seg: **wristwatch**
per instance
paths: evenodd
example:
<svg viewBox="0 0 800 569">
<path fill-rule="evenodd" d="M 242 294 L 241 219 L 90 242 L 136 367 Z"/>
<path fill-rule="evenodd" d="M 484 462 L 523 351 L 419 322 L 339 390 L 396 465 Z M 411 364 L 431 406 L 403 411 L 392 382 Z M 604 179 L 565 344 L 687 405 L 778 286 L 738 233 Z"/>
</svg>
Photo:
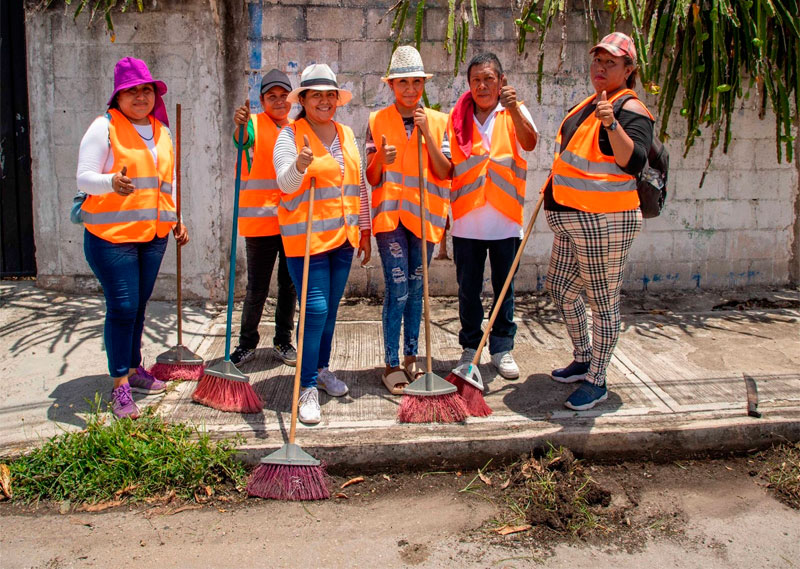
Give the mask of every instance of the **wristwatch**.
<svg viewBox="0 0 800 569">
<path fill-rule="evenodd" d="M 618 125 L 618 122 L 615 118 L 614 121 L 608 126 L 604 126 L 605 129 L 609 131 L 615 131 Z"/>
</svg>

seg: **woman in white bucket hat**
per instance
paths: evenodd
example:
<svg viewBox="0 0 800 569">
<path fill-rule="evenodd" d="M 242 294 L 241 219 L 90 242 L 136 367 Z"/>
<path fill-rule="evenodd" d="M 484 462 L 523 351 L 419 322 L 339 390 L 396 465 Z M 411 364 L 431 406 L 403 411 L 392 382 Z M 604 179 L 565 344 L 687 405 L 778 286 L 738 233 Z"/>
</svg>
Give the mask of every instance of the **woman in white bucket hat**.
<svg viewBox="0 0 800 569">
<path fill-rule="evenodd" d="M 419 330 L 422 311 L 422 261 L 418 150 L 418 131 L 423 137 L 422 170 L 427 196 L 426 252 L 429 264 L 434 247 L 443 237 L 448 216 L 451 166 L 446 129 L 448 115 L 420 106 L 426 80 L 433 76 L 425 72 L 420 53 L 413 46 L 401 46 L 393 53 L 388 74 L 383 79 L 394 92 L 395 103 L 370 115 L 366 140 L 367 178 L 372 188 L 372 225 L 382 262 L 385 281 L 385 294 L 382 317 L 385 352 L 385 369 L 382 374 L 382 381 L 391 394 L 399 395 L 407 385 L 425 371 L 417 362 Z M 398 348 L 402 323 L 404 328 L 403 363 L 401 368 Z"/>
<path fill-rule="evenodd" d="M 279 223 L 289 271 L 299 297 L 301 293 L 311 179 L 316 182 L 311 241 L 305 328 L 301 370 L 301 390 L 298 413 L 300 421 L 310 425 L 320 422 L 319 388 L 336 397 L 347 395 L 348 387 L 328 368 L 338 306 L 348 278 L 355 248 L 364 256 L 362 264 L 367 264 L 371 253 L 369 207 L 368 197 L 361 170 L 361 159 L 352 129 L 333 120 L 338 107 L 348 103 L 352 97 L 351 91 L 340 88 L 332 70 L 326 64 L 314 64 L 305 68 L 301 75 L 300 86 L 289 93 L 287 101 L 300 104 L 303 108 L 292 124 L 283 128 L 277 139 L 273 156 L 278 185 L 283 192 L 278 210 Z"/>
</svg>

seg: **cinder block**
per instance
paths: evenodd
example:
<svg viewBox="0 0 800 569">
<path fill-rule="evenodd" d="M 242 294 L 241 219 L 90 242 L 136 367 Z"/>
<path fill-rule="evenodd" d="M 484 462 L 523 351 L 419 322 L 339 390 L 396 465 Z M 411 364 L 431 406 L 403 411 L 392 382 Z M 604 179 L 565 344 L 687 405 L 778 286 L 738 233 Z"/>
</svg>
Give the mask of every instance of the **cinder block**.
<svg viewBox="0 0 800 569">
<path fill-rule="evenodd" d="M 789 227 L 794 221 L 794 213 L 793 208 L 789 207 L 785 202 L 774 200 L 759 199 L 754 201 L 755 217 L 758 229 L 784 229 Z"/>
<path fill-rule="evenodd" d="M 717 200 L 700 202 L 698 214 L 700 228 L 717 230 L 726 229 L 739 229 L 755 227 L 756 206 L 751 200 Z"/>
<path fill-rule="evenodd" d="M 776 232 L 772 230 L 740 230 L 729 232 L 727 239 L 727 243 L 728 251 L 726 256 L 730 259 L 757 259 L 772 258 L 777 251 Z"/>
<path fill-rule="evenodd" d="M 263 39 L 297 39 L 305 36 L 305 28 L 306 22 L 304 16 L 303 9 L 299 7 L 281 6 L 270 6 L 262 8 L 262 27 L 261 31 Z"/>
<path fill-rule="evenodd" d="M 387 14 L 387 8 L 372 8 L 367 10 L 366 38 L 387 41 L 391 30 L 391 25 L 393 18 L 393 14 Z"/>
<path fill-rule="evenodd" d="M 757 170 L 768 170 L 782 167 L 784 164 L 778 162 L 776 146 L 774 138 L 774 124 L 770 124 L 770 138 L 760 141 L 755 146 L 755 166 Z M 786 157 L 784 151 L 783 156 L 784 161 Z M 763 130 L 758 131 L 763 133 Z"/>
<path fill-rule="evenodd" d="M 341 47 L 342 53 L 341 69 L 348 72 L 365 74 L 366 73 L 377 73 L 383 76 L 389 64 L 391 52 L 391 44 L 387 42 L 373 41 L 352 41 L 350 42 L 343 42 Z"/>
<path fill-rule="evenodd" d="M 307 12 L 307 32 L 309 40 L 326 39 L 351 40 L 364 37 L 365 14 L 363 10 L 346 8 L 330 7 L 308 7 Z"/>
<path fill-rule="evenodd" d="M 368 110 L 373 111 L 386 107 L 394 101 L 394 98 L 390 88 L 381 80 L 379 75 L 366 75 L 363 80 L 363 86 L 364 100 Z"/>
<path fill-rule="evenodd" d="M 363 81 L 361 75 L 357 74 L 337 73 L 337 80 L 340 87 L 348 90 L 352 92 L 353 98 L 346 106 L 353 108 L 358 107 L 360 108 L 364 106 Z"/>
<path fill-rule="evenodd" d="M 507 8 L 503 9 L 487 9 L 483 10 L 480 31 L 475 34 L 477 40 L 479 37 L 484 41 L 507 41 L 516 42 L 515 33 L 514 15 Z"/>
<path fill-rule="evenodd" d="M 299 42 L 289 41 L 281 41 L 278 50 L 278 62 L 284 67 L 284 71 L 290 75 L 297 75 L 295 82 L 293 79 L 293 85 L 299 85 L 299 75 L 305 67 L 313 63 L 325 63 L 331 66 L 338 66 L 339 56 L 339 44 L 332 41 Z"/>
<path fill-rule="evenodd" d="M 759 172 L 754 169 L 747 170 L 731 170 L 728 192 L 728 198 L 741 200 L 752 199 L 778 199 L 779 185 L 777 181 L 781 172 L 780 170 L 772 170 Z"/>
</svg>

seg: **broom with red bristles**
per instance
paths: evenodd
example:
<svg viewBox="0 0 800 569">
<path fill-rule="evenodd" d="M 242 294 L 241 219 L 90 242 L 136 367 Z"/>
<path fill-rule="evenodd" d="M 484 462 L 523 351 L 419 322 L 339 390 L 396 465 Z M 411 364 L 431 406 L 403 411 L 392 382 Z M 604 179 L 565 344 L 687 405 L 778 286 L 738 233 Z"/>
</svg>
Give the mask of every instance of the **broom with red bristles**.
<svg viewBox="0 0 800 569">
<path fill-rule="evenodd" d="M 232 315 L 234 300 L 235 270 L 239 205 L 244 133 L 244 125 L 239 125 L 239 144 L 236 170 L 233 220 L 229 272 L 225 352 L 224 361 L 207 368 L 192 397 L 195 402 L 226 412 L 257 413 L 262 410 L 263 403 L 249 382 L 249 377 L 241 373 L 230 360 L 232 324 Z"/>
<path fill-rule="evenodd" d="M 182 344 L 182 317 L 181 254 L 182 246 L 176 242 L 176 273 L 177 295 L 177 345 L 157 357 L 156 362 L 149 371 L 156 378 L 163 381 L 183 380 L 188 381 L 197 381 L 202 377 L 204 372 L 203 359 Z M 176 211 L 179 225 L 182 221 L 181 214 L 181 105 L 177 103 L 176 108 L 176 201 Z"/>
<path fill-rule="evenodd" d="M 470 415 L 476 417 L 485 417 L 492 413 L 491 408 L 487 405 L 483 396 L 484 386 L 478 366 L 482 351 L 485 345 L 506 294 L 512 281 L 528 239 L 531 233 L 543 201 L 544 195 L 542 191 L 535 208 L 502 289 L 497 298 L 472 362 L 456 367 L 445 379 L 456 387 L 458 392 L 465 401 Z"/>
<path fill-rule="evenodd" d="M 421 234 L 423 278 L 423 299 L 426 351 L 426 373 L 403 390 L 403 396 L 398 411 L 398 421 L 408 423 L 428 423 L 433 422 L 448 423 L 464 421 L 468 414 L 464 400 L 457 392 L 457 388 L 432 372 L 428 270 L 426 227 L 427 194 L 423 175 L 422 148 L 423 136 L 417 126 L 417 140 L 418 150 Z"/>
<path fill-rule="evenodd" d="M 304 451 L 295 441 L 303 353 L 310 251 L 310 245 L 315 188 L 315 178 L 311 179 L 302 282 L 298 331 L 297 361 L 295 368 L 290 430 L 287 444 L 264 458 L 248 479 L 247 490 L 249 495 L 270 499 L 287 500 L 318 500 L 330 498 L 330 494 L 325 481 L 326 475 L 323 467 L 319 461 Z"/>
</svg>

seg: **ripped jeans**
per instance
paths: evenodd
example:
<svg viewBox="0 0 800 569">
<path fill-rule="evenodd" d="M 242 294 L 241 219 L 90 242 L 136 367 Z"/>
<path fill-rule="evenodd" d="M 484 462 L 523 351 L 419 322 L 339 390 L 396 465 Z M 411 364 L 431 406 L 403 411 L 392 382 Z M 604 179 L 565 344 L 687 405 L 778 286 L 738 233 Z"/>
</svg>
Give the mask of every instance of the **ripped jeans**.
<svg viewBox="0 0 800 569">
<path fill-rule="evenodd" d="M 382 315 L 382 322 L 386 365 L 396 367 L 400 365 L 398 350 L 401 324 L 404 328 L 404 341 L 403 350 L 405 356 L 416 356 L 418 352 L 419 331 L 422 312 L 422 294 L 423 294 L 421 241 L 401 223 L 394 231 L 375 233 L 384 273 L 385 285 L 385 292 Z M 428 265 L 432 256 L 434 245 L 428 241 L 427 251 Z"/>
</svg>

